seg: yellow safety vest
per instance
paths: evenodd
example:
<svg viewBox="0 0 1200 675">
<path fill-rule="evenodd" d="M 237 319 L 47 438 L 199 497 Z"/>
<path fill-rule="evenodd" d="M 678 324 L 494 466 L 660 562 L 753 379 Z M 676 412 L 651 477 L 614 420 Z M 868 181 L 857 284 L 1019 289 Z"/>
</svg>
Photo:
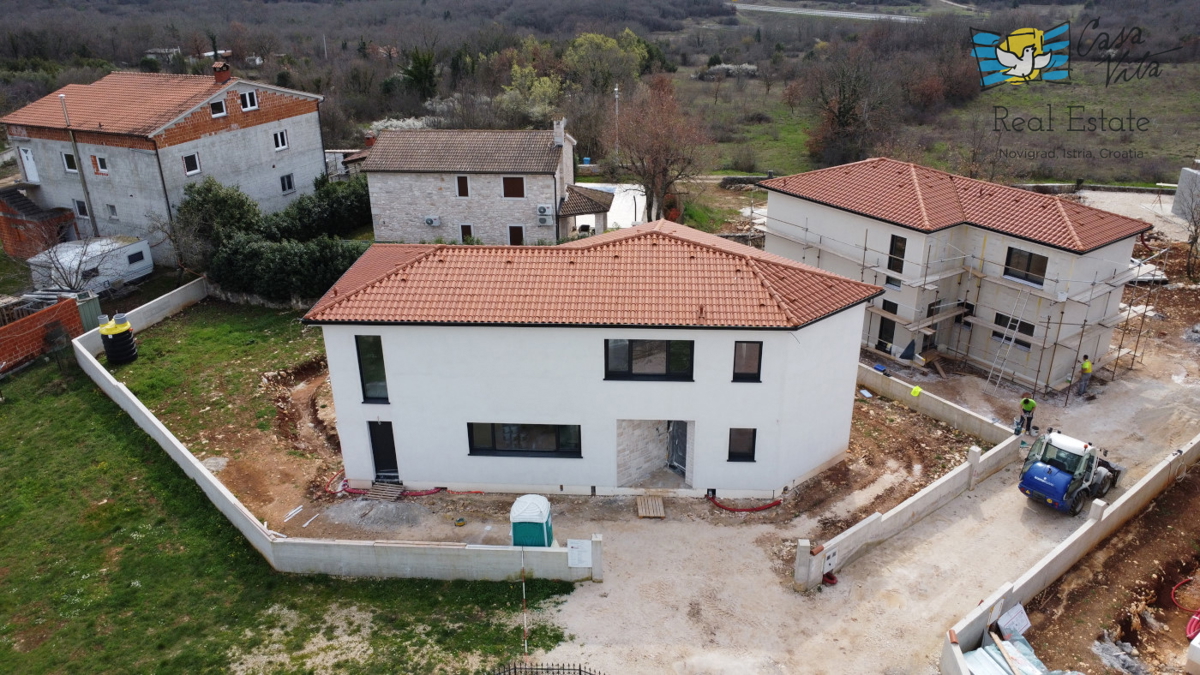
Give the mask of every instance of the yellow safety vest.
<svg viewBox="0 0 1200 675">
<path fill-rule="evenodd" d="M 1089 360 L 1085 360 L 1081 366 L 1081 372 L 1085 374 L 1089 374 L 1092 372 L 1093 368 L 1092 362 Z"/>
</svg>

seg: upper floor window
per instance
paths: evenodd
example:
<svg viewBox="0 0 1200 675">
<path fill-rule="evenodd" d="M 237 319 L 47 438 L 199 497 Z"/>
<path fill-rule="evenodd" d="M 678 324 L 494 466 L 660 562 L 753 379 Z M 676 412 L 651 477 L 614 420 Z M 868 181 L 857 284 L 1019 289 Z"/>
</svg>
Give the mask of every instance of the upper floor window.
<svg viewBox="0 0 1200 675">
<path fill-rule="evenodd" d="M 185 175 L 192 175 L 200 173 L 201 169 L 200 163 L 198 158 L 198 154 L 193 154 L 183 156 L 183 161 L 185 168 Z"/>
<path fill-rule="evenodd" d="M 78 168 L 76 157 L 72 154 L 63 152 L 62 157 L 65 170 L 69 173 L 78 173 Z"/>
<path fill-rule="evenodd" d="M 258 109 L 258 103 L 256 91 L 247 91 L 239 94 L 240 103 L 242 111 L 246 111 Z"/>
<path fill-rule="evenodd" d="M 1000 313 L 996 313 L 994 323 L 1006 330 L 998 331 L 993 331 L 992 337 L 1003 342 L 1011 342 L 1021 349 L 1026 350 L 1031 350 L 1031 343 L 1028 341 L 1017 339 L 1013 336 L 1007 336 L 1005 331 L 1015 330 L 1017 334 L 1033 337 L 1035 332 L 1035 325 Z"/>
<path fill-rule="evenodd" d="M 885 276 L 885 287 L 895 290 L 901 290 L 902 286 L 902 283 L 900 279 L 895 277 L 889 276 Z"/>
<path fill-rule="evenodd" d="M 95 173 L 102 175 L 109 175 L 109 168 L 107 158 L 102 156 L 92 156 L 95 163 Z"/>
<path fill-rule="evenodd" d="M 285 194 L 295 191 L 294 180 L 293 174 L 287 174 L 280 177 L 281 190 Z"/>
<path fill-rule="evenodd" d="M 616 339 L 605 341 L 606 369 L 606 379 L 666 380 L 691 381 L 693 377 L 693 360 L 694 342 L 677 340 L 635 340 Z"/>
<path fill-rule="evenodd" d="M 273 141 L 275 150 L 282 150 L 288 148 L 288 139 L 286 130 L 281 130 L 273 133 Z"/>
<path fill-rule="evenodd" d="M 388 403 L 388 395 L 381 336 L 355 336 L 355 340 L 359 366 L 363 397 L 364 403 Z"/>
<path fill-rule="evenodd" d="M 737 341 L 735 345 L 733 381 L 744 382 L 761 382 L 761 366 L 762 342 Z"/>
<path fill-rule="evenodd" d="M 468 423 L 469 455 L 480 455 L 542 457 L 581 457 L 581 427 L 576 425 L 524 424 L 499 423 Z"/>
<path fill-rule="evenodd" d="M 210 110 L 213 118 L 217 118 L 225 116 L 227 113 L 224 99 L 210 103 Z"/>
<path fill-rule="evenodd" d="M 458 176 L 456 180 L 457 184 L 457 197 L 469 197 L 469 178 L 466 176 Z"/>
<path fill-rule="evenodd" d="M 1009 247 L 1007 253 L 1004 272 L 1004 276 L 1023 281 L 1040 286 L 1044 284 L 1047 268 L 1048 258 L 1031 252 Z"/>
<path fill-rule="evenodd" d="M 82 200 L 75 200 L 75 205 L 77 214 L 81 217 L 89 217 L 89 213 L 88 211 L 86 202 Z"/>
<path fill-rule="evenodd" d="M 503 197 L 508 198 L 525 198 L 525 182 L 523 177 L 502 177 L 503 193 Z"/>
<path fill-rule="evenodd" d="M 906 247 L 906 238 L 895 235 L 891 236 L 887 268 L 891 271 L 898 273 L 903 273 L 904 262 L 904 258 Z"/>
</svg>

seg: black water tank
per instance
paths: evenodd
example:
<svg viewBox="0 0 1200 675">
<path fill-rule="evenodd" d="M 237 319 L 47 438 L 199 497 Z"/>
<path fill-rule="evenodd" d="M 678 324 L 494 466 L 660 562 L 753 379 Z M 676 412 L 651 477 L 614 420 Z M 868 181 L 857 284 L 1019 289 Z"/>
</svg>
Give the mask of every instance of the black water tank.
<svg viewBox="0 0 1200 675">
<path fill-rule="evenodd" d="M 101 325 L 99 329 L 108 363 L 114 365 L 129 363 L 137 359 L 137 346 L 133 334 L 132 328 L 124 313 L 114 315 L 113 320 Z"/>
</svg>

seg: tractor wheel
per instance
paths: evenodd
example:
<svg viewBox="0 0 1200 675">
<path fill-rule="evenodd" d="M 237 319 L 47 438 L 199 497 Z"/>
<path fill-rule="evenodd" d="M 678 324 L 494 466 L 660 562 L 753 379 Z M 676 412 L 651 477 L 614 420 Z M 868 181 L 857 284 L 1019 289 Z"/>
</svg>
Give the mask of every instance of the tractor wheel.
<svg viewBox="0 0 1200 675">
<path fill-rule="evenodd" d="M 1080 514 L 1083 509 L 1086 499 L 1086 490 L 1080 489 L 1073 498 L 1071 504 L 1070 512 L 1072 516 L 1076 516 Z"/>
<path fill-rule="evenodd" d="M 1113 486 L 1113 477 L 1110 473 L 1102 480 L 1097 493 L 1097 498 L 1104 498 Z"/>
</svg>

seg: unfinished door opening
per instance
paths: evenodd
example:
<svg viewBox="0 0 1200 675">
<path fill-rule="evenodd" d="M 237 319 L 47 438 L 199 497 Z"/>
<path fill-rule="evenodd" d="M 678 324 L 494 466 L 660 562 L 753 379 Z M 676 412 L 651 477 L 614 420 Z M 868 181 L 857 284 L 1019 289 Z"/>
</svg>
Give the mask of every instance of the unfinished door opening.
<svg viewBox="0 0 1200 675">
<path fill-rule="evenodd" d="M 399 483 L 398 464 L 396 454 L 394 437 L 391 422 L 368 422 L 370 440 L 375 471 L 375 482 Z"/>
<path fill-rule="evenodd" d="M 685 489 L 691 487 L 691 459 L 694 447 L 694 422 L 679 420 L 617 420 L 617 454 L 618 484 L 622 487 L 665 489 Z"/>
</svg>

